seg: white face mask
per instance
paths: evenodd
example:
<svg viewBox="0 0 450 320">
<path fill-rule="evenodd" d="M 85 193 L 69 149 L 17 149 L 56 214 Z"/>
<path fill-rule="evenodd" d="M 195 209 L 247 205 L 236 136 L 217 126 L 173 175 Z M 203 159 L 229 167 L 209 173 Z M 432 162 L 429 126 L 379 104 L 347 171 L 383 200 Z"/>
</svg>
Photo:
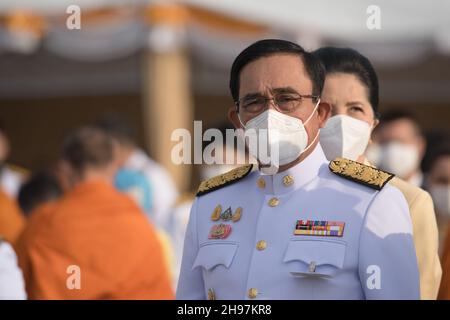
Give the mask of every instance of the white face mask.
<svg viewBox="0 0 450 320">
<path fill-rule="evenodd" d="M 395 174 L 396 175 L 401 178 L 404 178 L 418 167 L 419 161 L 419 153 L 416 147 L 412 145 L 401 143 L 395 142 L 391 142 L 380 146 L 380 155 L 378 166 L 382 169 Z"/>
<path fill-rule="evenodd" d="M 254 157 L 259 160 L 262 165 L 260 170 L 266 174 L 275 174 L 278 170 L 280 166 L 288 164 L 294 161 L 314 143 L 317 138 L 318 134 L 308 147 L 308 135 L 305 129 L 305 126 L 315 113 L 320 101 L 318 101 L 312 113 L 304 123 L 300 119 L 269 109 L 254 118 L 250 120 L 244 125 L 241 123 L 245 129 L 245 135 L 249 137 L 252 145 L 248 145 L 250 154 Z M 265 154 L 268 156 L 266 160 Z"/>
<path fill-rule="evenodd" d="M 325 126 L 321 131 L 320 136 L 320 143 L 328 160 L 332 160 L 338 157 L 342 157 L 355 160 L 364 153 L 370 139 L 371 129 L 370 125 L 364 121 L 345 115 L 337 115 L 330 118 L 327 122 Z"/>
<path fill-rule="evenodd" d="M 449 218 L 450 218 L 450 185 L 434 185 L 430 187 L 430 193 L 432 197 L 433 201 L 439 215 L 445 216 Z"/>
</svg>

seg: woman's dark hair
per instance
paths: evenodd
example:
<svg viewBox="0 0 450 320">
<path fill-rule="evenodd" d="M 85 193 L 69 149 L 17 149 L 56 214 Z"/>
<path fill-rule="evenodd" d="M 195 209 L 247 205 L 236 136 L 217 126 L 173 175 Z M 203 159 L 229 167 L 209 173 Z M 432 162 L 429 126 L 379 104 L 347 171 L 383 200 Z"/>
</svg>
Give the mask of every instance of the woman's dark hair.
<svg viewBox="0 0 450 320">
<path fill-rule="evenodd" d="M 254 43 L 242 51 L 235 59 L 231 68 L 229 85 L 232 97 L 235 102 L 239 100 L 239 84 L 240 73 L 246 65 L 260 58 L 269 56 L 271 55 L 287 53 L 297 55 L 302 59 L 305 69 L 313 84 L 312 95 L 320 96 L 323 87 L 325 76 L 325 71 L 319 60 L 310 53 L 305 51 L 301 46 L 289 41 L 278 39 L 265 39 Z"/>
<path fill-rule="evenodd" d="M 326 74 L 335 73 L 346 73 L 355 75 L 368 89 L 368 98 L 376 117 L 378 117 L 379 91 L 378 79 L 375 71 L 372 65 L 368 59 L 354 49 L 347 48 L 325 47 L 317 50 L 311 53 L 321 61 L 326 70 Z"/>
</svg>

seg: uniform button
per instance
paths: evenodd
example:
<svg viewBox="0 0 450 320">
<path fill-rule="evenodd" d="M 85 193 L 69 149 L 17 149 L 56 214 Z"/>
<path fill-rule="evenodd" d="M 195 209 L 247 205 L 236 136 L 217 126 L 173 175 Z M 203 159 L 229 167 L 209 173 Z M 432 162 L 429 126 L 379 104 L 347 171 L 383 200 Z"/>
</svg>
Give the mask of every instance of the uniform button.
<svg viewBox="0 0 450 320">
<path fill-rule="evenodd" d="M 267 242 L 263 240 L 261 240 L 257 242 L 256 248 L 261 251 L 265 249 L 266 249 L 267 245 Z"/>
<path fill-rule="evenodd" d="M 269 206 L 274 207 L 278 205 L 279 203 L 279 199 L 274 197 L 275 198 L 271 198 L 268 202 Z"/>
<path fill-rule="evenodd" d="M 248 298 L 252 299 L 256 298 L 258 294 L 258 290 L 255 288 L 250 288 L 248 292 Z"/>
<path fill-rule="evenodd" d="M 283 177 L 283 184 L 285 187 L 289 187 L 290 186 L 294 183 L 294 179 L 292 175 L 287 175 Z"/>
<path fill-rule="evenodd" d="M 216 298 L 215 293 L 213 288 L 209 288 L 211 289 L 208 289 L 208 300 L 216 300 Z"/>
<path fill-rule="evenodd" d="M 257 185 L 259 188 L 264 189 L 266 184 L 264 179 L 261 176 L 257 181 Z"/>
</svg>

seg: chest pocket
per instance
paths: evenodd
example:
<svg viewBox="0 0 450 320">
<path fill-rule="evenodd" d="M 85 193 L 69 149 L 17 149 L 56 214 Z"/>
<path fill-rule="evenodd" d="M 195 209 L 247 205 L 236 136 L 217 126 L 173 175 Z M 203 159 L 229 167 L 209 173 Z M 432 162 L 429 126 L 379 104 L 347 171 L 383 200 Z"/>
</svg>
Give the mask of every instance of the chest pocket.
<svg viewBox="0 0 450 320">
<path fill-rule="evenodd" d="M 232 263 L 238 247 L 238 244 L 233 242 L 221 242 L 219 243 L 206 243 L 200 246 L 198 253 L 193 265 L 192 269 L 198 267 L 202 267 L 207 271 L 211 270 L 217 266 L 221 265 L 225 267 L 225 268 L 229 268 Z"/>
<path fill-rule="evenodd" d="M 296 239 L 290 241 L 284 257 L 283 262 L 287 264 L 290 275 L 297 277 L 314 277 L 329 278 L 333 277 L 336 272 L 343 268 L 346 248 L 346 242 L 318 239 Z"/>
</svg>

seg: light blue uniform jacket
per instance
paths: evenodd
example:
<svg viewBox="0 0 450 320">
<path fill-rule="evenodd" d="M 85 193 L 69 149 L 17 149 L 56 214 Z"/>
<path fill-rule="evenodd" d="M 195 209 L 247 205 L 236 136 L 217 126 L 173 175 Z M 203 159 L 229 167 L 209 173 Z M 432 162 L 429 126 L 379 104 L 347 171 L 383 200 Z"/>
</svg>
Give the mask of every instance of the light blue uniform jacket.
<svg viewBox="0 0 450 320">
<path fill-rule="evenodd" d="M 319 144 L 306 159 L 291 169 L 271 176 L 255 171 L 239 181 L 204 195 L 197 197 L 192 207 L 186 235 L 180 277 L 177 290 L 177 299 L 206 299 L 210 291 L 217 299 L 419 299 L 419 276 L 412 235 L 412 228 L 407 203 L 399 190 L 389 184 L 379 191 L 338 176 L 329 170 L 327 161 Z M 298 220 L 345 222 L 343 236 L 293 235 Z M 212 221 L 211 216 L 217 204 L 224 210 L 230 207 L 234 213 L 238 206 L 242 208 L 241 220 L 234 222 Z M 220 223 L 231 224 L 231 232 L 226 239 L 208 239 L 211 227 Z M 286 175 L 293 177 L 293 184 L 286 186 L 283 182 Z M 272 198 L 278 198 L 278 205 L 270 207 L 269 203 Z M 264 179 L 265 186 L 261 187 L 257 179 Z M 265 248 L 261 251 L 260 241 L 264 241 Z"/>
</svg>

